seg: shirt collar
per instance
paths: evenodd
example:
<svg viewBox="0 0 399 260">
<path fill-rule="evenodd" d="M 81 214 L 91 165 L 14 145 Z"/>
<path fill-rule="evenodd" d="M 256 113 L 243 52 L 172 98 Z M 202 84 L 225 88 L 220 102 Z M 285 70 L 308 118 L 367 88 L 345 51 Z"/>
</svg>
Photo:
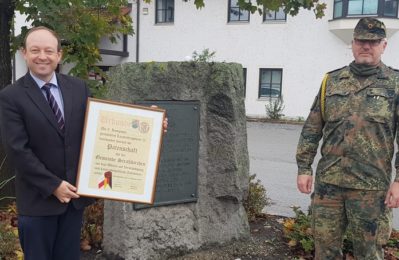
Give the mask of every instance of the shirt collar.
<svg viewBox="0 0 399 260">
<path fill-rule="evenodd" d="M 46 82 L 42 80 L 35 76 L 30 72 L 30 74 L 36 83 L 39 87 L 40 88 L 42 88 L 44 84 L 49 83 L 53 84 L 56 87 L 58 87 L 57 77 L 56 77 L 54 72 L 51 79 L 49 82 Z"/>
</svg>

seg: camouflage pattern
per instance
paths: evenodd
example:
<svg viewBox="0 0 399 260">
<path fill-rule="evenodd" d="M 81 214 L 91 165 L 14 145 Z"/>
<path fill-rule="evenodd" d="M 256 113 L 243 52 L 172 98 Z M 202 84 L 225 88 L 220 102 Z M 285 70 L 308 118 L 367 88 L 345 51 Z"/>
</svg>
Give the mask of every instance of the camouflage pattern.
<svg viewBox="0 0 399 260">
<path fill-rule="evenodd" d="M 390 234 L 392 221 L 386 221 L 392 218 L 392 211 L 385 206 L 384 201 L 386 195 L 385 191 L 369 191 L 354 189 L 343 188 L 328 184 L 316 183 L 315 190 L 312 200 L 312 222 L 315 245 L 315 259 L 327 260 L 330 259 L 343 259 L 342 248 L 343 237 L 346 231 L 347 238 L 353 242 L 353 252 L 356 259 L 368 260 L 373 260 L 384 259 L 382 246 L 388 241 Z"/>
<path fill-rule="evenodd" d="M 354 30 L 353 37 L 354 39 L 365 40 L 377 40 L 381 39 L 386 38 L 386 28 L 384 24 L 384 23 L 374 18 L 372 18 L 366 17 L 368 18 L 364 18 L 360 19 L 356 26 Z"/>
<path fill-rule="evenodd" d="M 392 69 L 381 63 L 378 73 L 358 80 L 348 66 L 329 73 L 326 89 L 324 118 L 321 114 L 320 92 L 316 97 L 302 131 L 297 149 L 298 174 L 312 175 L 312 164 L 318 147 L 319 141 L 323 138 L 321 150 L 322 156 L 317 167 L 315 181 L 315 190 L 312 200 L 312 212 L 313 228 L 315 241 L 316 259 L 342 259 L 342 238 L 346 229 L 354 239 L 355 255 L 358 259 L 383 259 L 383 252 L 381 246 L 388 241 L 392 225 L 392 212 L 383 203 L 391 181 L 392 173 L 391 161 L 394 153 L 394 143 L 395 137 L 399 140 L 398 136 L 399 96 L 399 72 Z M 399 157 L 397 154 L 395 164 L 398 173 L 399 163 Z M 397 172 L 394 181 L 399 181 L 399 176 Z"/>
<path fill-rule="evenodd" d="M 325 103 L 325 118 L 322 120 L 320 105 L 320 93 L 316 98 L 309 115 L 304 125 L 297 148 L 297 154 L 298 174 L 312 175 L 312 164 L 320 141 L 323 136 L 323 143 L 321 149 L 322 157 L 318 164 L 316 172 L 316 182 L 327 183 L 346 188 L 370 190 L 387 190 L 390 184 L 392 168 L 391 163 L 394 151 L 394 140 L 399 131 L 396 132 L 399 112 L 398 98 L 399 86 L 399 72 L 381 64 L 378 74 L 369 77 L 361 82 L 355 78 L 348 66 L 330 73 L 327 81 Z M 397 155 L 395 166 L 398 173 L 399 159 Z M 399 174 L 396 174 L 395 181 L 399 181 Z"/>
</svg>

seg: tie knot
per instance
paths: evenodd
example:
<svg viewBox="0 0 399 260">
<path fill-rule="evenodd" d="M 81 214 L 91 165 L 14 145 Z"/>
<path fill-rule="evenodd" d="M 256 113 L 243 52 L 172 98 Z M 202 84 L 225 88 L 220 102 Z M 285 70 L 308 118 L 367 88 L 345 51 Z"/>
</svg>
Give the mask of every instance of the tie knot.
<svg viewBox="0 0 399 260">
<path fill-rule="evenodd" d="M 43 89 L 47 92 L 50 91 L 50 90 L 53 85 L 54 84 L 48 83 L 47 83 L 43 85 L 42 88 Z"/>
</svg>

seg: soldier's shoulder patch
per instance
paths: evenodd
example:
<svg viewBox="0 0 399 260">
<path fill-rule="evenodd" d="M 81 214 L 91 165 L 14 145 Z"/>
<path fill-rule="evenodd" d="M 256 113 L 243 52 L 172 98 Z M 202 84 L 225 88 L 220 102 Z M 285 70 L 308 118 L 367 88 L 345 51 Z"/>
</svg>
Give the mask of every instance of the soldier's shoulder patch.
<svg viewBox="0 0 399 260">
<path fill-rule="evenodd" d="M 398 69 L 388 66 L 389 68 L 398 73 L 399 73 L 399 69 Z"/>
<path fill-rule="evenodd" d="M 399 77 L 399 69 L 396 69 L 388 66 L 388 67 L 392 72 L 393 70 L 394 75 L 397 77 Z"/>
<path fill-rule="evenodd" d="M 337 69 L 327 72 L 327 74 L 331 74 L 339 71 L 347 67 L 348 66 L 344 66 L 342 67 L 341 67 Z"/>
</svg>

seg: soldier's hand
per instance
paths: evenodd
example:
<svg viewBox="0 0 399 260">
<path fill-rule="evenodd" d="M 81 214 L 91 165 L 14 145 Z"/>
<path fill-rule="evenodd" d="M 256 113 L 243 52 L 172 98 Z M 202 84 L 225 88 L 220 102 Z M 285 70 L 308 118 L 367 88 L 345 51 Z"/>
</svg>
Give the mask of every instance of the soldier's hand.
<svg viewBox="0 0 399 260">
<path fill-rule="evenodd" d="M 311 192 L 313 181 L 313 177 L 309 175 L 298 175 L 297 178 L 297 186 L 300 192 L 308 194 L 312 193 Z"/>
<path fill-rule="evenodd" d="M 61 183 L 53 193 L 58 199 L 61 203 L 69 203 L 72 198 L 79 198 L 79 196 L 80 195 L 76 194 L 77 188 L 69 183 L 65 181 L 62 181 Z"/>
<path fill-rule="evenodd" d="M 385 203 L 389 208 L 398 208 L 399 206 L 399 182 L 393 182 L 390 187 L 388 191 L 386 196 Z"/>
</svg>

